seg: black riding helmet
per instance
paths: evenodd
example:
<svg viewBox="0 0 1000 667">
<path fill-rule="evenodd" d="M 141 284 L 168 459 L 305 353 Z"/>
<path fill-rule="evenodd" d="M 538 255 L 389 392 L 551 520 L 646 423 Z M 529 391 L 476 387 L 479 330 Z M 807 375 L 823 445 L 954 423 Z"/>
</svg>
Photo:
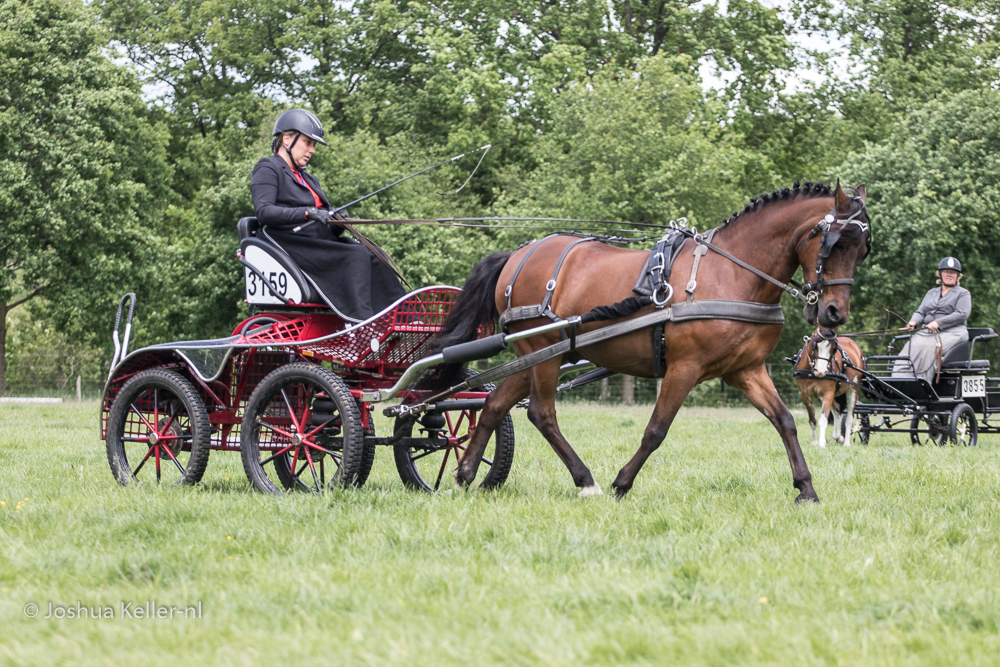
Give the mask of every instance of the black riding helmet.
<svg viewBox="0 0 1000 667">
<path fill-rule="evenodd" d="M 323 141 L 324 130 L 320 121 L 314 114 L 303 109 L 292 109 L 281 114 L 276 121 L 273 133 L 272 152 L 276 154 L 280 146 L 280 136 L 287 132 L 297 132 L 291 144 L 285 149 L 291 159 L 291 150 L 300 137 L 304 135 L 317 142 L 326 145 L 327 142 Z"/>
<path fill-rule="evenodd" d="M 328 143 L 323 140 L 324 130 L 320 120 L 312 113 L 303 109 L 292 109 L 281 114 L 276 121 L 272 136 L 276 136 L 286 132 L 295 131 L 325 145 Z"/>
<path fill-rule="evenodd" d="M 956 258 L 948 256 L 942 259 L 938 266 L 938 271 L 945 270 L 950 270 L 957 271 L 960 275 L 962 272 L 962 267 L 960 261 Z"/>
</svg>

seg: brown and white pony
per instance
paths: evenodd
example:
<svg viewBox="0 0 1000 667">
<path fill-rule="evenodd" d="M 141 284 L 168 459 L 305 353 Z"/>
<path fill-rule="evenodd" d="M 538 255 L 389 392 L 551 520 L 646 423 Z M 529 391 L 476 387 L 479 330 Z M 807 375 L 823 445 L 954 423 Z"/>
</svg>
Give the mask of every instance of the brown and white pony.
<svg viewBox="0 0 1000 667">
<path fill-rule="evenodd" d="M 853 414 L 858 392 L 857 384 L 865 367 L 865 359 L 859 346 L 850 338 L 838 338 L 835 331 L 818 328 L 803 347 L 795 368 L 800 371 L 811 369 L 814 378 L 795 378 L 802 401 L 806 408 L 812 430 L 812 445 L 826 448 L 826 431 L 831 411 L 838 413 L 834 420 L 834 440 L 850 447 L 853 427 Z M 824 379 L 830 373 L 845 376 L 852 384 L 839 382 L 835 379 Z M 842 416 L 835 398 L 845 396 L 846 404 Z M 840 416 L 846 420 L 845 429 L 846 436 L 840 435 Z M 818 425 L 814 405 L 817 400 L 821 402 L 821 407 Z"/>
<path fill-rule="evenodd" d="M 831 329 L 844 323 L 849 315 L 850 280 L 857 266 L 871 249 L 863 185 L 848 194 L 842 189 L 809 182 L 754 198 L 743 211 L 726 220 L 711 243 L 784 284 L 802 267 L 806 280 L 834 279 L 805 310 L 806 319 Z M 659 447 L 685 398 L 695 385 L 719 377 L 742 392 L 772 423 L 780 435 L 790 462 L 797 501 L 819 500 L 797 438 L 794 419 L 778 394 L 763 364 L 779 340 L 782 326 L 717 319 L 667 323 L 665 330 L 666 369 L 659 397 L 636 454 L 621 470 L 611 486 L 620 499 L 626 495 L 647 458 Z M 528 417 L 566 465 L 582 497 L 602 493 L 589 470 L 560 432 L 556 417 L 555 398 L 561 364 L 586 359 L 614 372 L 648 378 L 654 377 L 654 345 L 649 327 L 580 349 L 508 377 L 487 399 L 469 446 L 454 473 L 457 483 L 470 485 L 493 431 L 514 404 L 529 397 Z M 566 256 L 550 307 L 561 319 L 582 314 L 598 306 L 616 303 L 628 297 L 650 253 L 599 243 L 581 243 Z M 473 339 L 485 328 L 491 329 L 506 300 L 504 293 L 524 255 L 536 246 L 529 244 L 513 253 L 497 253 L 482 260 L 474 269 L 441 334 L 438 349 Z M 778 304 L 782 289 L 711 250 L 701 257 L 695 300 L 735 300 Z M 512 307 L 541 304 L 555 265 L 564 249 L 579 237 L 548 238 L 524 263 L 511 294 Z M 673 302 L 684 301 L 696 244 L 689 238 L 672 269 Z M 519 357 L 560 341 L 560 333 L 554 332 L 517 341 L 515 351 Z M 434 389 L 449 387 L 461 368 L 444 369 Z M 514 332 L 550 322 L 546 317 L 510 325 Z M 610 325 L 613 321 L 584 325 L 581 333 Z M 834 222 L 822 236 L 816 233 L 825 219 Z M 823 276 L 817 276 L 818 258 L 823 254 Z M 650 305 L 632 316 L 652 312 Z"/>
</svg>

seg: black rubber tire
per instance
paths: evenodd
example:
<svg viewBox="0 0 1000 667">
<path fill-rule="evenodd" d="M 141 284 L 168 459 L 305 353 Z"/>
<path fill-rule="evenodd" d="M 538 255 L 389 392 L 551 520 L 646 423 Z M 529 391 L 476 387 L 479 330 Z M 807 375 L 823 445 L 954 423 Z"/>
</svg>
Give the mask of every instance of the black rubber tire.
<svg viewBox="0 0 1000 667">
<path fill-rule="evenodd" d="M 359 471 L 355 479 L 354 486 L 359 488 L 365 484 L 370 475 L 373 466 L 376 453 L 376 447 L 373 443 L 372 445 L 364 445 L 361 466 Z M 371 412 L 369 412 L 368 419 L 368 425 L 363 435 L 375 437 L 375 425 Z"/>
<path fill-rule="evenodd" d="M 915 415 L 911 418 L 910 433 L 911 444 L 920 446 L 929 445 L 933 445 L 942 446 L 946 444 L 948 428 L 947 424 L 941 424 L 937 417 L 933 416 L 923 418 L 925 429 L 935 428 L 936 433 L 920 432 L 921 424 L 921 416 Z"/>
<path fill-rule="evenodd" d="M 436 450 L 447 454 L 443 455 L 423 449 L 416 449 L 406 445 L 397 445 L 393 447 L 396 466 L 401 479 L 408 488 L 429 492 L 434 492 L 440 489 L 441 483 L 446 481 L 450 488 L 452 479 L 444 464 L 451 460 L 450 454 L 458 448 Z M 500 422 L 484 454 L 474 486 L 483 489 L 492 489 L 500 487 L 506 480 L 512 467 L 515 447 L 513 422 L 509 412 Z M 420 471 L 419 460 L 425 457 L 431 458 L 436 465 L 427 465 L 430 478 L 425 478 Z M 397 418 L 394 425 L 394 430 L 404 428 L 407 437 L 412 433 L 413 423 L 405 424 L 401 418 Z M 492 392 L 496 388 L 491 384 L 485 384 L 482 389 Z M 455 457 L 455 468 L 459 459 Z"/>
<path fill-rule="evenodd" d="M 870 419 L 868 415 L 865 415 L 859 418 L 860 424 L 858 435 L 860 444 L 864 445 L 868 445 L 870 441 L 871 428 L 870 423 Z"/>
<path fill-rule="evenodd" d="M 148 463 L 152 461 L 157 483 L 162 482 L 163 469 L 174 486 L 195 484 L 201 480 L 207 468 L 211 447 L 211 429 L 206 408 L 193 384 L 177 372 L 163 369 L 151 369 L 135 374 L 119 391 L 110 409 L 105 440 L 109 464 L 113 475 L 120 485 L 125 486 L 139 480 Z M 189 441 L 190 451 L 185 462 L 181 445 L 173 447 L 158 443 L 150 446 L 147 442 L 126 441 L 125 438 L 149 438 L 151 434 L 148 426 L 157 421 L 154 403 L 157 411 L 162 410 L 157 428 L 164 427 L 157 436 Z M 157 453 L 161 464 L 165 459 L 167 466 L 157 466 Z M 148 453 L 149 459 L 142 462 Z"/>
<path fill-rule="evenodd" d="M 266 376 L 252 394 L 247 404 L 241 428 L 241 456 L 245 472 L 254 488 L 261 493 L 278 494 L 293 490 L 307 490 L 318 494 L 329 488 L 354 485 L 359 477 L 364 454 L 363 431 L 357 403 L 344 382 L 329 370 L 311 362 L 299 362 L 280 367 Z M 261 450 L 262 428 L 259 419 L 268 418 L 287 433 L 301 437 L 315 431 L 318 425 L 312 421 L 304 428 L 297 427 L 288 416 L 287 405 L 291 404 L 294 415 L 301 409 L 300 417 L 305 414 L 307 401 L 311 418 L 314 400 L 330 400 L 334 411 L 328 427 L 306 439 L 304 444 L 292 445 L 291 440 L 272 429 L 266 429 L 268 435 L 263 437 L 270 449 Z M 305 464 L 293 474 L 291 464 L 306 459 L 304 449 L 309 449 L 314 465 Z M 336 469 L 326 482 L 325 461 L 327 457 L 334 462 Z M 342 437 L 341 446 L 321 444 L 325 438 Z M 320 474 L 314 475 L 317 460 L 320 464 Z M 288 448 L 280 454 L 272 447 Z M 270 475 L 264 466 L 272 463 Z"/>
<path fill-rule="evenodd" d="M 977 445 L 978 423 L 974 409 L 968 403 L 961 403 L 954 408 L 948 427 L 948 442 L 954 445 L 973 447 Z"/>
</svg>

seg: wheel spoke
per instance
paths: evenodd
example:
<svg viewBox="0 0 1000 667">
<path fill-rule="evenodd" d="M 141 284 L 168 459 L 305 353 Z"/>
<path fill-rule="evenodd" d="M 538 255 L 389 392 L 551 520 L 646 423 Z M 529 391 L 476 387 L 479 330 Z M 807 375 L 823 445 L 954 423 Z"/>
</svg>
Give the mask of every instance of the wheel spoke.
<svg viewBox="0 0 1000 667">
<path fill-rule="evenodd" d="M 159 407 L 158 392 L 158 388 L 154 388 L 154 423 L 157 427 L 156 433 L 159 435 Z"/>
<path fill-rule="evenodd" d="M 163 448 L 182 474 L 183 476 L 186 472 L 182 465 L 178 461 L 173 453 L 169 447 L 163 446 Z"/>
<path fill-rule="evenodd" d="M 311 409 L 311 400 L 314 388 L 312 384 L 307 385 L 303 405 L 303 411 L 298 430 L 300 433 L 305 431 L 307 425 L 310 421 Z"/>
<path fill-rule="evenodd" d="M 132 476 L 135 477 L 139 472 L 145 463 L 149 458 L 156 446 L 155 445 L 150 447 L 140 463 L 132 472 Z"/>
<path fill-rule="evenodd" d="M 139 437 L 135 437 L 128 436 L 120 438 L 124 442 L 141 442 L 148 443 L 149 441 L 149 436 Z"/>
<path fill-rule="evenodd" d="M 434 490 L 437 491 L 439 487 L 451 450 L 446 448 L 445 452 L 445 456 L 443 460 L 434 486 Z"/>
<path fill-rule="evenodd" d="M 289 433 L 278 428 L 260 419 L 256 420 L 256 422 L 258 425 L 266 427 L 278 434 L 291 439 L 293 436 Z"/>
<path fill-rule="evenodd" d="M 260 462 L 259 464 L 262 468 L 269 463 L 279 456 L 285 454 L 288 450 L 292 449 L 295 445 L 289 445 L 284 447 L 268 458 Z"/>
<path fill-rule="evenodd" d="M 296 419 L 294 410 L 288 397 L 284 387 L 280 389 L 280 391 L 285 403 L 290 417 L 297 432 L 301 432 L 302 428 L 299 423 Z"/>
<path fill-rule="evenodd" d="M 160 446 L 155 444 L 155 457 L 156 477 L 158 484 L 161 480 L 161 467 Z"/>
<path fill-rule="evenodd" d="M 164 425 L 160 429 L 160 433 L 166 433 L 174 421 L 177 415 L 176 410 L 171 402 L 171 412 L 170 416 Z"/>
<path fill-rule="evenodd" d="M 424 451 L 424 453 L 415 456 L 411 456 L 410 459 L 411 461 L 415 461 L 439 451 L 441 451 L 437 449 L 431 449 Z"/>
<path fill-rule="evenodd" d="M 302 438 L 308 438 L 313 436 L 323 429 L 327 427 L 331 423 L 335 421 L 339 418 L 339 415 L 335 415 L 334 417 L 312 430 L 305 434 Z"/>
<path fill-rule="evenodd" d="M 146 425 L 149 430 L 155 433 L 157 430 L 142 414 L 133 401 L 130 405 L 131 408 L 145 425 Z"/>
<path fill-rule="evenodd" d="M 317 473 L 316 472 L 314 464 L 308 447 L 304 448 L 304 452 L 310 471 L 314 480 L 315 485 L 317 493 L 319 493 L 322 491 Z"/>
</svg>

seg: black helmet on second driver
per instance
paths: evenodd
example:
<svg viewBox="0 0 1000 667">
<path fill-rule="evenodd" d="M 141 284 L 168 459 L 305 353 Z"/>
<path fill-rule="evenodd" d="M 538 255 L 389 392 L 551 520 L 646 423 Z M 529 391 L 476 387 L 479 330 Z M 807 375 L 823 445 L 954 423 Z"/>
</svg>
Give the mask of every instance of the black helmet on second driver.
<svg viewBox="0 0 1000 667">
<path fill-rule="evenodd" d="M 950 270 L 955 271 L 961 274 L 962 272 L 962 267 L 960 262 L 957 258 L 948 256 L 942 259 L 938 266 L 938 271 L 945 270 Z"/>
<path fill-rule="evenodd" d="M 297 132 L 324 145 L 328 142 L 323 141 L 324 131 L 321 121 L 312 113 L 303 109 L 292 109 L 281 114 L 276 121 L 272 136 L 276 136 L 288 132 Z"/>
</svg>

